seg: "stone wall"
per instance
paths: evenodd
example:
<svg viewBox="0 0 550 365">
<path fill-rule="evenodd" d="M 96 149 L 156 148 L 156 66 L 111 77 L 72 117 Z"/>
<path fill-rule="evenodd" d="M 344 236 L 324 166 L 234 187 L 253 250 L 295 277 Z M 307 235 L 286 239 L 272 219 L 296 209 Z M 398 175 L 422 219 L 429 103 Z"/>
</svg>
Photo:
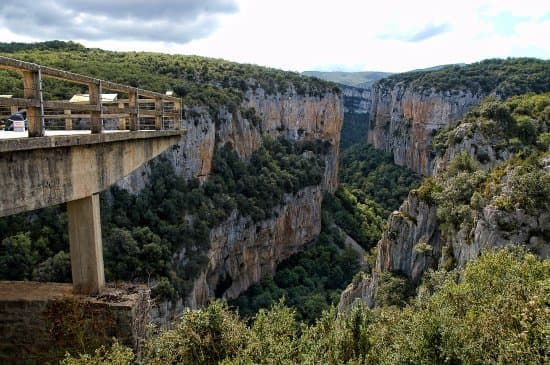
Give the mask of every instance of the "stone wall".
<svg viewBox="0 0 550 365">
<path fill-rule="evenodd" d="M 119 288 L 106 288 L 100 296 L 90 297 L 72 295 L 72 284 L 2 281 L 0 285 L 2 296 L 0 300 L 0 364 L 10 364 L 45 363 L 49 361 L 56 363 L 66 351 L 79 352 L 88 351 L 98 346 L 110 343 L 115 336 L 120 343 L 139 349 L 139 339 L 144 337 L 149 315 L 149 290 L 142 286 L 129 285 Z"/>
</svg>

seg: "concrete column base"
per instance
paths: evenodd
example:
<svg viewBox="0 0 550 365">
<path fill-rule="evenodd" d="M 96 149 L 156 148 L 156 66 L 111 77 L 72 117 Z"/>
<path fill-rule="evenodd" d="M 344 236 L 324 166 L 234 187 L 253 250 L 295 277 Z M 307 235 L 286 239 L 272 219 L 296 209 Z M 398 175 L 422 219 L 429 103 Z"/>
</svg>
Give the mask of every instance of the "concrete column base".
<svg viewBox="0 0 550 365">
<path fill-rule="evenodd" d="M 73 287 L 76 294 L 93 295 L 100 293 L 105 284 L 101 232 L 100 211 L 99 194 L 94 195 L 81 199 L 68 202 L 67 205 L 70 251 Z"/>
<path fill-rule="evenodd" d="M 130 285 L 115 288 L 107 287 L 101 296 L 93 297 L 72 294 L 72 284 L 27 282 L 0 281 L 0 364 L 35 364 L 58 363 L 67 351 L 74 353 L 87 351 L 92 352 L 97 347 L 110 344 L 114 336 L 121 343 L 139 351 L 140 341 L 146 336 L 146 327 L 149 322 L 150 300 L 149 290 L 146 286 Z"/>
</svg>

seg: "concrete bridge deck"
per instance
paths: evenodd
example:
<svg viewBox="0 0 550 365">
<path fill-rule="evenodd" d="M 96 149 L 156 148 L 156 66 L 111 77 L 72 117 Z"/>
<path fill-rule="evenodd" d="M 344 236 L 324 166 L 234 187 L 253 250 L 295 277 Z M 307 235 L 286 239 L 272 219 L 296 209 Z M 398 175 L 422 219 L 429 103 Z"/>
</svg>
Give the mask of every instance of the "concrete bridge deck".
<svg viewBox="0 0 550 365">
<path fill-rule="evenodd" d="M 22 108 L 27 110 L 28 132 L 1 132 L 0 145 L 0 217 L 67 202 L 69 239 L 74 293 L 87 295 L 99 293 L 105 286 L 98 193 L 106 189 L 145 163 L 177 143 L 186 132 L 182 128 L 182 108 L 181 99 L 171 96 L 38 65 L 31 63 L 0 56 L 0 68 L 18 72 L 23 78 L 23 98 L 0 97 L 0 107 L 17 111 Z M 80 84 L 88 88 L 88 98 L 86 104 L 55 100 L 44 100 L 42 77 Z M 127 96 L 115 106 L 104 105 L 102 95 L 104 89 L 119 92 Z M 89 122 L 90 131 L 72 131 L 74 118 L 81 120 L 86 118 Z M 47 119 L 62 119 L 64 131 L 47 130 Z M 106 132 L 105 120 L 117 121 L 118 133 Z M 144 120 L 152 121 L 151 130 L 140 130 Z M 146 110 L 141 106 L 151 104 L 151 109 Z M 12 90 L 15 95 L 22 90 Z"/>
</svg>

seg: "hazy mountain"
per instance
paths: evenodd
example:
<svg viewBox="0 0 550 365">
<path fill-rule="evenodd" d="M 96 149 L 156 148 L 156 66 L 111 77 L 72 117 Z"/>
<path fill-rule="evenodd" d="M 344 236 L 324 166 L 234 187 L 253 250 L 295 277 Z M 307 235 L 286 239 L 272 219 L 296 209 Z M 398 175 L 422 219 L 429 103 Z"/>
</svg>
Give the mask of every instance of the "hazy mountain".
<svg viewBox="0 0 550 365">
<path fill-rule="evenodd" d="M 302 74 L 319 78 L 325 80 L 359 88 L 368 88 L 375 82 L 392 74 L 393 73 L 374 71 L 348 72 L 335 71 L 333 72 L 311 71 L 304 71 Z"/>
</svg>

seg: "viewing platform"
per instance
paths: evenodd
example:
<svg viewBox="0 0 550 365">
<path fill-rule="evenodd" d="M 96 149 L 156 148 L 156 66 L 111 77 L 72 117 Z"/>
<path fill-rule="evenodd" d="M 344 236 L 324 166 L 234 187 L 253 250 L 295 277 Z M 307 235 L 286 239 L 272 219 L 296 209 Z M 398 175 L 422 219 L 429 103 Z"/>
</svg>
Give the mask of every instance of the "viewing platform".
<svg viewBox="0 0 550 365">
<path fill-rule="evenodd" d="M 186 132 L 182 127 L 182 104 L 179 98 L 22 61 L 0 56 L 0 68 L 21 74 L 24 90 L 0 90 L 0 115 L 3 120 L 16 113 L 26 116 L 28 127 L 24 126 L 24 118 L 14 118 L 9 127 L 20 131 L 0 131 L 0 184 L 2 191 L 0 198 L 0 217 L 7 216 L 67 202 L 69 240 L 74 294 L 95 295 L 102 292 L 105 286 L 101 232 L 99 193 L 112 185 L 161 153 L 178 143 Z M 45 100 L 43 78 L 50 78 L 57 82 L 76 84 L 82 93 L 72 97 L 73 101 L 59 100 Z"/>
</svg>

